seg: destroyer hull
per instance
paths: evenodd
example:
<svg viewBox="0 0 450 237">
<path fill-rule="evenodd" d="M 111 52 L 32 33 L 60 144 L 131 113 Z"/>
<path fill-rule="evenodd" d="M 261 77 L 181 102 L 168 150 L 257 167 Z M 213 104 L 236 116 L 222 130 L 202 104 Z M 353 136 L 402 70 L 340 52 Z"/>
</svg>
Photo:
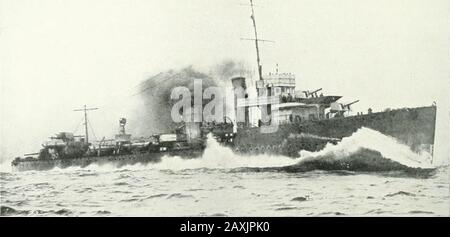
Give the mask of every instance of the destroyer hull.
<svg viewBox="0 0 450 237">
<path fill-rule="evenodd" d="M 191 150 L 185 151 L 156 152 L 137 154 L 118 155 L 108 156 L 102 156 L 84 157 L 65 159 L 43 160 L 36 160 L 22 161 L 12 164 L 13 171 L 28 171 L 32 170 L 39 171 L 44 171 L 56 168 L 80 167 L 82 168 L 91 165 L 110 165 L 119 168 L 128 165 L 154 163 L 158 162 L 165 156 L 179 156 L 187 159 L 201 156 L 203 152 L 202 150 Z"/>
<path fill-rule="evenodd" d="M 435 126 L 436 118 L 436 106 L 428 106 L 430 107 L 409 108 L 369 114 L 312 121 L 301 123 L 294 123 L 279 125 L 278 130 L 272 133 L 261 133 L 261 128 L 251 128 L 238 130 L 234 144 L 234 149 L 240 153 L 267 153 L 280 154 L 298 158 L 300 150 L 315 151 L 323 149 L 327 143 L 338 143 L 342 138 L 350 136 L 360 128 L 365 127 L 379 132 L 383 134 L 394 138 L 401 143 L 408 145 L 413 151 L 418 152 L 424 150 L 431 152 L 434 145 Z"/>
<path fill-rule="evenodd" d="M 384 112 L 353 116 L 279 125 L 277 131 L 270 133 L 262 133 L 260 128 L 248 128 L 238 129 L 233 142 L 222 142 L 231 148 L 238 154 L 274 154 L 292 157 L 298 157 L 301 150 L 316 151 L 323 149 L 329 143 L 337 144 L 342 138 L 350 136 L 360 128 L 365 127 L 378 131 L 385 135 L 393 137 L 401 143 L 408 145 L 413 151 L 417 152 L 425 150 L 431 153 L 434 143 L 436 112 L 435 106 L 395 110 Z M 23 160 L 11 163 L 14 171 L 23 171 L 34 170 L 41 171 L 55 168 L 84 167 L 94 164 L 101 165 L 108 164 L 118 167 L 140 163 L 144 164 L 158 162 L 164 156 L 180 156 L 184 158 L 197 158 L 202 156 L 205 147 L 193 149 L 175 150 L 167 152 L 151 152 L 135 154 L 104 156 L 94 156 L 65 159 L 43 160 Z"/>
</svg>

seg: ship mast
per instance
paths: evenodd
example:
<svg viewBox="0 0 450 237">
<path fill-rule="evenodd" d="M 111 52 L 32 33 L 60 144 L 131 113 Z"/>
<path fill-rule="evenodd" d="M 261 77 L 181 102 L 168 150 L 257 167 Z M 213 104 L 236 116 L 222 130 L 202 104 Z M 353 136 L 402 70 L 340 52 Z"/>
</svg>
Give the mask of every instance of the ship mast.
<svg viewBox="0 0 450 237">
<path fill-rule="evenodd" d="M 88 125 L 87 112 L 87 111 L 96 110 L 99 108 L 87 108 L 86 104 L 85 106 L 84 104 L 84 108 L 80 109 L 76 109 L 73 111 L 84 111 L 84 117 L 85 133 L 85 137 L 86 143 L 89 143 Z"/>
<path fill-rule="evenodd" d="M 250 40 L 255 42 L 256 52 L 257 56 L 258 76 L 260 77 L 257 79 L 261 80 L 263 79 L 262 72 L 262 68 L 260 56 L 259 46 L 259 42 L 269 42 L 273 43 L 275 42 L 270 40 L 260 39 L 258 37 L 257 28 L 256 24 L 255 13 L 254 9 L 255 5 L 253 4 L 253 0 L 250 0 L 250 5 L 252 13 L 251 17 L 253 25 L 255 38 L 241 38 L 241 40 Z"/>
<path fill-rule="evenodd" d="M 255 17 L 253 0 L 250 0 L 250 4 L 252 12 L 252 13 L 251 17 L 254 29 L 255 39 L 255 44 L 257 56 L 257 62 L 258 70 L 259 80 L 262 80 L 262 66 L 260 62 L 259 44 L 259 41 L 257 31 L 256 21 Z"/>
</svg>

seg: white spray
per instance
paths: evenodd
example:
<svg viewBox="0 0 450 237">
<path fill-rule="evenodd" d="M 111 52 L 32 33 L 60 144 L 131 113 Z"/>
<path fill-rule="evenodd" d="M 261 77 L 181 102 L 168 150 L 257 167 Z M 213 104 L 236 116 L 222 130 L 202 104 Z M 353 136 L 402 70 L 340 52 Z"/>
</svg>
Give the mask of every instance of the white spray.
<svg viewBox="0 0 450 237">
<path fill-rule="evenodd" d="M 383 157 L 413 168 L 432 168 L 430 163 L 431 155 L 425 151 L 418 154 L 412 151 L 407 145 L 399 143 L 395 138 L 387 136 L 377 131 L 363 127 L 354 133 L 349 137 L 343 138 L 337 145 L 329 144 L 322 150 L 318 152 L 313 152 L 301 151 L 300 154 L 304 159 L 319 158 L 325 156 L 332 156 L 336 159 L 341 159 L 353 154 L 354 154 L 363 148 L 380 152 Z M 364 160 L 364 157 L 360 158 Z"/>
</svg>

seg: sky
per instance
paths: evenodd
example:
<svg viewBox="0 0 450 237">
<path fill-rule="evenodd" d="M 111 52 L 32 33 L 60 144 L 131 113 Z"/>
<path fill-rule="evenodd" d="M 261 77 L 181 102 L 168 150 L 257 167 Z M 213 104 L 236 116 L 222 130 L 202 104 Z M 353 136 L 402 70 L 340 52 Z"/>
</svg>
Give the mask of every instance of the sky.
<svg viewBox="0 0 450 237">
<path fill-rule="evenodd" d="M 86 105 L 101 108 L 89 114 L 97 137 L 110 137 L 117 132 L 118 118 L 127 116 L 139 102 L 135 94 L 139 83 L 160 71 L 192 65 L 199 70 L 207 71 L 212 66 L 228 59 L 256 64 L 253 42 L 240 40 L 253 37 L 250 13 L 246 0 L 59 0 L 0 0 L 1 159 L 7 159 L 38 150 L 42 141 L 57 132 L 74 130 L 83 118 L 80 113 L 72 110 Z M 343 95 L 342 102 L 361 101 L 353 106 L 354 111 L 366 111 L 369 107 L 376 111 L 393 108 L 427 106 L 436 101 L 438 108 L 436 145 L 442 161 L 449 157 L 450 59 L 449 0 L 255 0 L 258 31 L 261 38 L 275 41 L 275 43 L 263 43 L 261 47 L 262 64 L 265 72 L 274 71 L 277 63 L 281 72 L 296 73 L 298 89 L 310 89 L 323 88 L 324 94 Z"/>
</svg>

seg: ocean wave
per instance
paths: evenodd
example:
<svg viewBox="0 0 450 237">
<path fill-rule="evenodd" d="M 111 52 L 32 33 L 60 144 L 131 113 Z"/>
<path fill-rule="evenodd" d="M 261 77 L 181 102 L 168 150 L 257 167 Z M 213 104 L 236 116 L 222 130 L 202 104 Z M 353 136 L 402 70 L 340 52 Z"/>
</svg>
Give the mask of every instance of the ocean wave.
<svg viewBox="0 0 450 237">
<path fill-rule="evenodd" d="M 0 206 L 0 216 L 8 216 L 21 215 L 25 215 L 29 213 L 29 211 L 17 210 L 11 207 L 5 206 Z"/>
<path fill-rule="evenodd" d="M 304 196 L 306 197 L 300 196 L 298 197 L 296 197 L 291 200 L 291 201 L 295 201 L 300 202 L 306 201 L 310 199 L 309 196 Z"/>
<path fill-rule="evenodd" d="M 429 169 L 434 168 L 431 164 L 431 155 L 425 151 L 421 151 L 420 153 L 413 152 L 407 145 L 400 143 L 394 138 L 383 134 L 377 131 L 363 127 L 348 137 L 343 138 L 340 142 L 335 145 L 333 144 L 328 144 L 325 148 L 320 151 L 316 152 L 301 151 L 300 153 L 301 157 L 305 157 L 309 159 L 320 158 L 327 158 L 331 157 L 336 160 L 344 159 L 365 150 L 377 152 L 381 157 L 408 167 L 415 168 Z M 360 159 L 366 159 L 364 156 Z"/>
<path fill-rule="evenodd" d="M 352 175 L 356 172 L 384 172 L 389 175 L 405 175 L 422 176 L 432 175 L 435 168 L 430 163 L 430 154 L 423 152 L 420 154 L 411 151 L 409 147 L 396 141 L 395 139 L 373 130 L 366 128 L 361 128 L 349 137 L 342 139 L 342 141 L 336 144 L 328 144 L 323 150 L 316 152 L 300 151 L 300 158 L 290 158 L 282 156 L 256 155 L 237 155 L 229 148 L 222 146 L 213 139 L 208 139 L 208 145 L 203 158 L 187 160 L 176 157 L 164 157 L 161 162 L 151 165 L 152 168 L 174 170 L 197 169 L 229 169 L 235 172 L 264 171 L 304 172 L 316 170 L 321 170 L 335 172 L 339 175 Z M 394 173 L 397 171 L 402 171 L 399 173 Z"/>
<path fill-rule="evenodd" d="M 191 195 L 187 195 L 179 193 L 175 193 L 173 194 L 172 194 L 168 196 L 167 195 L 167 199 L 176 198 L 191 198 L 195 197 Z"/>
<path fill-rule="evenodd" d="M 239 172 L 258 171 L 268 171 L 273 170 L 291 172 L 303 172 L 315 170 L 319 170 L 332 171 L 342 175 L 353 175 L 352 171 L 371 172 L 376 171 L 380 172 L 399 171 L 405 171 L 415 175 L 420 175 L 425 173 L 429 173 L 435 168 L 426 162 L 430 159 L 428 153 L 417 154 L 410 150 L 408 146 L 399 143 L 392 138 L 384 135 L 376 131 L 366 128 L 362 128 L 349 137 L 344 139 L 336 145 L 328 144 L 323 150 L 316 152 L 300 151 L 301 158 L 291 158 L 282 156 L 266 155 L 237 155 L 229 148 L 222 146 L 213 139 L 209 139 L 207 148 L 202 158 L 186 160 L 179 157 L 163 157 L 160 163 L 148 165 L 152 168 L 166 170 L 209 169 L 227 169 Z"/>
<path fill-rule="evenodd" d="M 95 213 L 97 215 L 109 215 L 112 213 L 109 211 L 104 210 L 100 210 Z"/>
<path fill-rule="evenodd" d="M 8 216 L 29 215 L 37 215 L 58 216 L 68 216 L 73 214 L 72 210 L 67 209 L 51 210 L 20 210 L 7 206 L 1 206 L 0 209 L 0 216 Z"/>
<path fill-rule="evenodd" d="M 146 199 L 161 198 L 167 196 L 167 194 L 162 194 L 164 193 L 160 194 L 157 194 L 151 195 L 145 198 Z"/>
<path fill-rule="evenodd" d="M 388 194 L 384 197 L 388 197 L 401 196 L 416 196 L 415 194 L 408 192 L 403 191 L 399 191 L 399 192 Z"/>
</svg>

